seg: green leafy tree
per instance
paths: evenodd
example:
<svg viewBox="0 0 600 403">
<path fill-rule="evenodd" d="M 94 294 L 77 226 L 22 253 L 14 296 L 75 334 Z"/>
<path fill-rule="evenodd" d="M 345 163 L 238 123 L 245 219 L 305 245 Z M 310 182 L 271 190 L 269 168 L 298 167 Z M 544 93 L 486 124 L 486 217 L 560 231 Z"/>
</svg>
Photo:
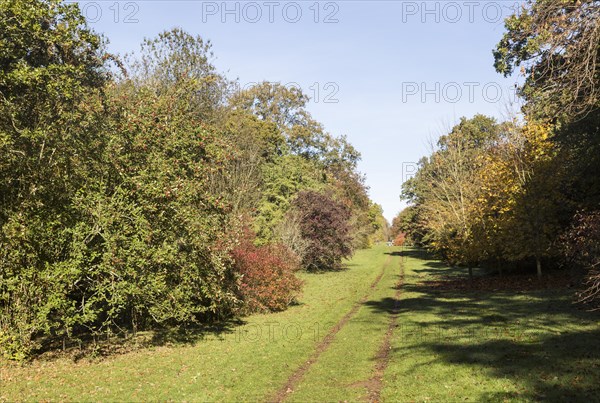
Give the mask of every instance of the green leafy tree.
<svg viewBox="0 0 600 403">
<path fill-rule="evenodd" d="M 525 108 L 532 117 L 553 120 L 571 120 L 599 107 L 600 63 L 600 4 L 594 0 L 573 1 L 555 0 L 529 0 L 520 11 L 506 19 L 505 26 L 507 30 L 494 53 L 496 70 L 505 75 L 511 74 L 515 68 L 520 68 L 526 79 L 521 89 L 521 93 L 527 101 Z"/>
<path fill-rule="evenodd" d="M 146 86 L 159 94 L 169 91 L 171 86 L 177 86 L 183 81 L 187 87 L 193 87 L 196 91 L 191 91 L 187 94 L 188 108 L 205 121 L 216 122 L 222 118 L 223 109 L 231 84 L 216 69 L 212 62 L 213 57 L 212 44 L 198 36 L 194 36 L 179 28 L 174 28 L 160 33 L 154 38 L 147 38 L 143 41 L 139 52 L 128 55 L 130 71 L 137 84 Z"/>
<path fill-rule="evenodd" d="M 66 262 L 70 256 L 69 244 L 73 241 L 79 214 L 71 202 L 88 178 L 98 173 L 97 156 L 104 147 L 97 129 L 98 116 L 102 114 L 100 92 L 108 78 L 103 63 L 109 57 L 103 51 L 101 38 L 88 28 L 76 4 L 66 4 L 59 1 L 30 1 L 8 0 L 0 2 L 0 341 L 6 354 L 19 358 L 35 348 L 34 335 L 69 332 L 76 319 L 72 319 L 77 309 L 72 301 L 65 298 L 77 277 Z"/>
<path fill-rule="evenodd" d="M 254 215 L 257 209 L 262 206 L 264 190 L 268 186 L 272 178 L 265 175 L 269 172 L 268 168 L 281 161 L 285 140 L 273 122 L 260 120 L 254 116 L 242 111 L 233 111 L 226 114 L 223 120 L 215 128 L 223 139 L 230 147 L 230 154 L 228 159 L 216 170 L 210 173 L 210 189 L 213 194 L 218 195 L 229 205 L 233 216 L 248 215 Z"/>
<path fill-rule="evenodd" d="M 306 109 L 309 98 L 297 87 L 287 87 L 278 83 L 263 82 L 247 89 L 241 90 L 233 93 L 229 100 L 231 107 L 237 110 L 245 111 L 254 115 L 261 120 L 273 122 L 284 135 L 289 149 L 292 153 L 302 155 L 307 158 L 321 155 L 326 151 L 325 144 L 327 137 L 321 125 L 313 119 Z"/>
<path fill-rule="evenodd" d="M 193 85 L 188 86 L 182 81 L 168 91 L 159 94 L 145 87 L 138 88 L 133 82 L 118 84 L 110 94 L 109 105 L 112 118 L 108 128 L 113 134 L 103 157 L 108 172 L 77 201 L 85 219 L 81 229 L 84 235 L 78 245 L 84 258 L 80 263 L 82 270 L 94 270 L 93 281 L 84 288 L 94 296 L 104 298 L 99 308 L 104 312 L 103 327 L 124 324 L 136 327 L 193 323 L 228 317 L 235 303 L 235 277 L 228 263 L 228 253 L 225 205 L 209 192 L 208 174 L 222 165 L 227 150 L 211 132 L 203 128 L 194 111 L 189 110 L 186 96 L 195 90 Z M 108 273 L 118 276 L 122 281 L 116 289 Z M 95 297 L 85 299 L 90 305 Z"/>
<path fill-rule="evenodd" d="M 300 156 L 287 154 L 276 159 L 271 163 L 264 165 L 263 170 L 263 185 L 261 191 L 261 199 L 258 206 L 255 224 L 260 242 L 272 241 L 277 227 L 284 219 L 292 204 L 293 199 L 302 191 L 315 190 L 322 190 L 326 186 L 322 170 L 314 161 L 308 160 Z"/>
<path fill-rule="evenodd" d="M 371 232 L 369 236 L 368 243 L 370 245 L 374 243 L 387 242 L 390 238 L 390 226 L 388 222 L 383 215 L 383 210 L 382 206 L 376 203 L 372 203 L 372 205 L 369 211 L 369 219 L 372 225 Z"/>
<path fill-rule="evenodd" d="M 97 336 L 162 327 L 176 327 L 225 319 L 244 311 L 284 309 L 301 286 L 291 272 L 298 257 L 314 269 L 336 268 L 352 249 L 352 242 L 362 242 L 377 230 L 380 213 L 368 199 L 363 177 L 355 167 L 360 156 L 344 137 L 332 137 L 306 111 L 307 98 L 298 91 L 262 84 L 240 94 L 232 94 L 232 83 L 214 69 L 210 43 L 176 28 L 144 41 L 140 53 L 130 55 L 126 65 L 104 51 L 102 39 L 87 27 L 77 5 L 54 0 L 8 0 L 0 3 L 0 345 L 5 356 L 22 359 L 42 345 L 62 339 L 64 345 L 76 342 L 83 334 Z M 253 217 L 259 237 L 236 251 L 245 217 Z M 327 192 L 316 218 L 300 200 L 308 201 L 307 190 Z M 333 243 L 324 249 L 307 230 L 305 217 L 324 230 L 322 241 Z M 282 240 L 290 248 L 275 245 Z M 110 69 L 113 61 L 121 70 Z"/>
<path fill-rule="evenodd" d="M 405 244 L 410 245 L 420 245 L 424 234 L 424 230 L 420 221 L 418 206 L 414 205 L 409 205 L 401 211 L 394 218 L 390 230 L 390 238 L 394 239 L 401 233 L 405 234 Z"/>
<path fill-rule="evenodd" d="M 474 221 L 472 215 L 473 207 L 477 201 L 477 192 L 481 185 L 477 179 L 477 173 L 480 166 L 479 160 L 489 145 L 494 143 L 498 137 L 499 129 L 494 119 L 480 115 L 477 115 L 471 119 L 464 118 L 446 135 L 440 137 L 437 148 L 429 158 L 422 160 L 417 175 L 404 184 L 404 197 L 412 201 L 418 209 L 420 218 L 425 230 L 424 240 L 427 245 L 442 255 L 445 259 L 454 264 L 467 266 L 471 275 L 471 268 L 481 260 L 483 252 L 474 246 Z"/>
<path fill-rule="evenodd" d="M 345 137 L 335 137 L 325 132 L 321 124 L 314 120 L 306 109 L 309 99 L 300 89 L 275 83 L 264 82 L 232 94 L 227 102 L 236 118 L 252 116 L 259 122 L 272 124 L 279 135 L 269 137 L 278 141 L 264 149 L 270 158 L 262 166 L 262 174 L 260 178 L 262 194 L 256 210 L 254 222 L 261 242 L 272 240 L 275 232 L 280 231 L 284 226 L 288 230 L 294 227 L 283 223 L 288 213 L 291 199 L 301 190 L 312 190 L 327 189 L 351 211 L 354 243 L 356 247 L 368 247 L 371 235 L 376 231 L 370 212 L 372 204 L 368 196 L 364 178 L 357 170 L 357 163 L 361 156 Z M 248 138 L 256 144 L 261 144 L 262 135 L 248 133 Z M 244 146 L 239 149 L 252 149 L 252 147 Z M 244 183 L 255 183 L 246 179 Z"/>
</svg>

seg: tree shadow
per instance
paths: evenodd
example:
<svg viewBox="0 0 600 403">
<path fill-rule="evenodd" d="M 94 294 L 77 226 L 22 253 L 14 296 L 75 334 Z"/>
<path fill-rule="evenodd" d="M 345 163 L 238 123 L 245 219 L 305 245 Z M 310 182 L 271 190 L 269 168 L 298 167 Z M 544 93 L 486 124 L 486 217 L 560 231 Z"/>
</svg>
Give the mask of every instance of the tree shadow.
<svg viewBox="0 0 600 403">
<path fill-rule="evenodd" d="M 383 253 L 386 255 L 395 256 L 404 256 L 403 252 L 401 251 L 395 251 L 391 252 L 387 252 Z"/>
<path fill-rule="evenodd" d="M 426 268 L 415 270 L 415 272 L 422 273 L 436 273 L 436 270 L 431 269 L 444 269 L 446 274 L 460 274 L 467 273 L 467 268 L 459 267 L 451 267 L 438 260 L 433 260 L 434 258 L 430 253 L 424 250 L 410 247 L 411 248 L 404 248 L 399 251 L 385 252 L 384 254 L 392 256 L 399 256 L 405 259 L 410 258 L 424 261 L 423 266 Z"/>
<path fill-rule="evenodd" d="M 118 333 L 113 334 L 109 337 L 105 334 L 95 337 L 89 333 L 81 333 L 63 344 L 63 340 L 55 337 L 43 339 L 41 347 L 31 359 L 37 360 L 52 360 L 62 358 L 69 358 L 76 362 L 85 359 L 98 359 L 125 354 L 137 350 L 163 346 L 192 345 L 209 337 L 215 337 L 221 339 L 227 334 L 233 333 L 236 327 L 244 325 L 247 321 L 237 318 L 204 325 L 192 325 L 169 328 L 157 328 L 149 330 L 134 332 L 130 329 L 123 329 Z"/>
<path fill-rule="evenodd" d="M 435 279 L 448 275 L 446 270 L 435 270 L 430 267 L 431 256 L 423 251 L 402 251 L 400 256 L 409 256 L 422 262 L 405 278 L 400 299 L 390 297 L 367 301 L 363 304 L 374 312 L 387 315 L 406 314 L 411 316 L 400 316 L 393 336 L 402 345 L 392 350 L 392 356 L 396 359 L 423 347 L 434 358 L 431 362 L 416 364 L 409 368 L 410 376 L 426 373 L 427 365 L 435 362 L 453 366 L 466 366 L 479 368 L 487 376 L 499 379 L 510 379 L 523 388 L 518 392 L 494 391 L 477 396 L 484 400 L 499 400 L 600 401 L 600 331 L 598 314 L 577 309 L 572 303 L 572 290 L 565 288 L 553 288 L 529 290 L 504 290 L 492 292 L 488 290 L 450 290 L 433 287 L 420 278 Z"/>
<path fill-rule="evenodd" d="M 246 323 L 243 319 L 237 318 L 209 325 L 182 327 L 155 330 L 150 341 L 150 346 L 160 346 L 172 344 L 193 344 L 204 339 L 209 336 L 223 339 L 223 335 L 233 333 L 235 328 Z"/>
<path fill-rule="evenodd" d="M 341 265 L 334 268 L 322 269 L 316 269 L 304 270 L 305 273 L 312 275 L 323 275 L 332 273 L 345 272 L 352 269 L 353 267 L 357 267 L 358 265 L 357 264 L 349 263 L 342 263 Z"/>
<path fill-rule="evenodd" d="M 472 340 L 468 343 L 428 342 L 423 345 L 437 355 L 437 361 L 459 366 L 475 366 L 483 369 L 486 375 L 500 379 L 511 378 L 526 388 L 520 393 L 499 391 L 490 392 L 480 396 L 484 401 L 512 399 L 561 402 L 568 401 L 598 401 L 600 394 L 600 370 L 598 366 L 600 354 L 600 347 L 597 342 L 600 336 L 600 329 L 541 336 L 527 341 L 510 340 L 505 338 L 482 340 Z"/>
</svg>

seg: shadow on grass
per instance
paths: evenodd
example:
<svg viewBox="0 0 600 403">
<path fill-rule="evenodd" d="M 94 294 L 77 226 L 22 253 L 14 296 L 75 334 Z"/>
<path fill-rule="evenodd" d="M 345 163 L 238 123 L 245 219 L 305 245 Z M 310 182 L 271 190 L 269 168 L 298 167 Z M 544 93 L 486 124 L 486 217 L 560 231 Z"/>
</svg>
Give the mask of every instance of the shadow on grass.
<svg viewBox="0 0 600 403">
<path fill-rule="evenodd" d="M 192 345 L 209 337 L 223 338 L 225 334 L 233 333 L 237 327 L 247 323 L 242 319 L 232 319 L 208 325 L 204 325 L 156 329 L 135 332 L 123 329 L 120 333 L 109 336 L 105 335 L 94 337 L 92 334 L 81 333 L 76 340 L 72 340 L 65 344 L 58 338 L 47 339 L 42 342 L 42 346 L 32 358 L 44 360 L 51 360 L 59 358 L 70 358 L 76 362 L 83 359 L 98 359 L 127 353 L 136 350 L 163 346 Z"/>
<path fill-rule="evenodd" d="M 444 269 L 445 274 L 459 274 L 468 273 L 466 268 L 450 267 L 443 263 L 437 260 L 432 260 L 433 258 L 429 253 L 421 249 L 413 248 L 405 248 L 400 251 L 385 252 L 386 255 L 399 256 L 404 259 L 411 258 L 425 261 L 423 265 L 425 268 L 417 270 L 414 272 L 423 273 L 438 273 L 438 269 Z"/>
<path fill-rule="evenodd" d="M 236 327 L 243 325 L 247 322 L 241 319 L 233 319 L 227 321 L 215 324 L 209 325 L 189 327 L 183 327 L 153 331 L 152 337 L 150 341 L 151 346 L 161 346 L 171 344 L 193 344 L 204 339 L 208 336 L 222 338 L 221 335 L 232 333 Z"/>
<path fill-rule="evenodd" d="M 461 366 L 482 367 L 487 375 L 502 379 L 507 378 L 514 380 L 524 388 L 519 393 L 498 391 L 488 393 L 482 396 L 483 400 L 497 400 L 514 399 L 539 400 L 560 402 L 571 401 L 598 401 L 600 397 L 600 370 L 599 366 L 600 350 L 598 343 L 600 336 L 600 330 L 577 331 L 551 335 L 547 334 L 535 338 L 533 342 L 513 340 L 504 338 L 483 340 L 472 340 L 466 344 L 461 344 L 433 342 L 425 343 L 426 347 L 437 354 L 439 361 Z"/>
<path fill-rule="evenodd" d="M 401 289 L 410 294 L 397 300 L 389 297 L 363 303 L 374 312 L 388 315 L 401 313 L 394 336 L 401 344 L 392 351 L 392 357 L 429 351 L 424 358 L 434 357 L 432 361 L 416 365 L 407 371 L 408 376 L 427 375 L 428 365 L 437 364 L 473 368 L 491 378 L 509 379 L 518 386 L 518 392 L 496 391 L 477 395 L 477 399 L 500 401 L 507 399 L 561 401 L 600 401 L 600 314 L 578 310 L 572 303 L 572 289 L 541 289 L 524 292 L 507 290 L 496 292 L 471 290 L 465 291 L 439 289 L 420 282 L 419 275 L 426 274 L 428 278 L 447 275 L 447 270 L 431 270 L 431 257 L 422 251 L 405 249 L 400 255 L 419 260 L 413 272 L 418 275 L 407 278 Z"/>
</svg>

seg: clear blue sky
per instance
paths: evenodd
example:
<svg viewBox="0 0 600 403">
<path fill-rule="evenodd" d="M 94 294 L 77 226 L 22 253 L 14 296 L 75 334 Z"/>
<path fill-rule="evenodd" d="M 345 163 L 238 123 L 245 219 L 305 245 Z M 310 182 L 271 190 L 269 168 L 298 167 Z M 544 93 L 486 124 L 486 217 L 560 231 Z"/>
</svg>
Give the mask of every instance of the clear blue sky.
<svg viewBox="0 0 600 403">
<path fill-rule="evenodd" d="M 308 109 L 333 135 L 345 135 L 362 154 L 360 170 L 366 174 L 372 199 L 383 206 L 385 216 L 390 221 L 403 206 L 399 198 L 402 182 L 416 161 L 428 152 L 427 141 L 437 136 L 463 116 L 470 117 L 478 112 L 502 118 L 506 100 L 514 100 L 514 78 L 505 79 L 494 71 L 492 50 L 503 34 L 503 18 L 519 6 L 517 1 L 295 1 L 224 2 L 147 0 L 131 1 L 79 1 L 93 28 L 110 40 L 109 50 L 119 53 L 138 50 L 143 37 L 152 37 L 163 30 L 177 26 L 211 40 L 216 58 L 213 63 L 230 78 L 238 78 L 242 84 L 266 80 L 299 84 L 306 93 L 314 98 Z"/>
</svg>

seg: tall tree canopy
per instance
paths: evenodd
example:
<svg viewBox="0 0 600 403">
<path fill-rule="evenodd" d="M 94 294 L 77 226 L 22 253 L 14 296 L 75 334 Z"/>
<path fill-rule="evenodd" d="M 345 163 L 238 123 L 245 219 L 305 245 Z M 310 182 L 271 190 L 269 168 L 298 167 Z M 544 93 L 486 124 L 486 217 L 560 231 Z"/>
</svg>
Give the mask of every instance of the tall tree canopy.
<svg viewBox="0 0 600 403">
<path fill-rule="evenodd" d="M 534 117 L 554 120 L 559 119 L 571 119 L 585 114 L 600 107 L 598 95 L 600 90 L 600 2 L 596 0 L 567 1 L 563 0 L 528 0 L 520 11 L 506 19 L 505 24 L 507 31 L 494 52 L 496 70 L 505 75 L 511 74 L 515 68 L 520 68 L 527 79 L 521 89 L 521 93 L 528 102 L 526 108 Z"/>
</svg>

